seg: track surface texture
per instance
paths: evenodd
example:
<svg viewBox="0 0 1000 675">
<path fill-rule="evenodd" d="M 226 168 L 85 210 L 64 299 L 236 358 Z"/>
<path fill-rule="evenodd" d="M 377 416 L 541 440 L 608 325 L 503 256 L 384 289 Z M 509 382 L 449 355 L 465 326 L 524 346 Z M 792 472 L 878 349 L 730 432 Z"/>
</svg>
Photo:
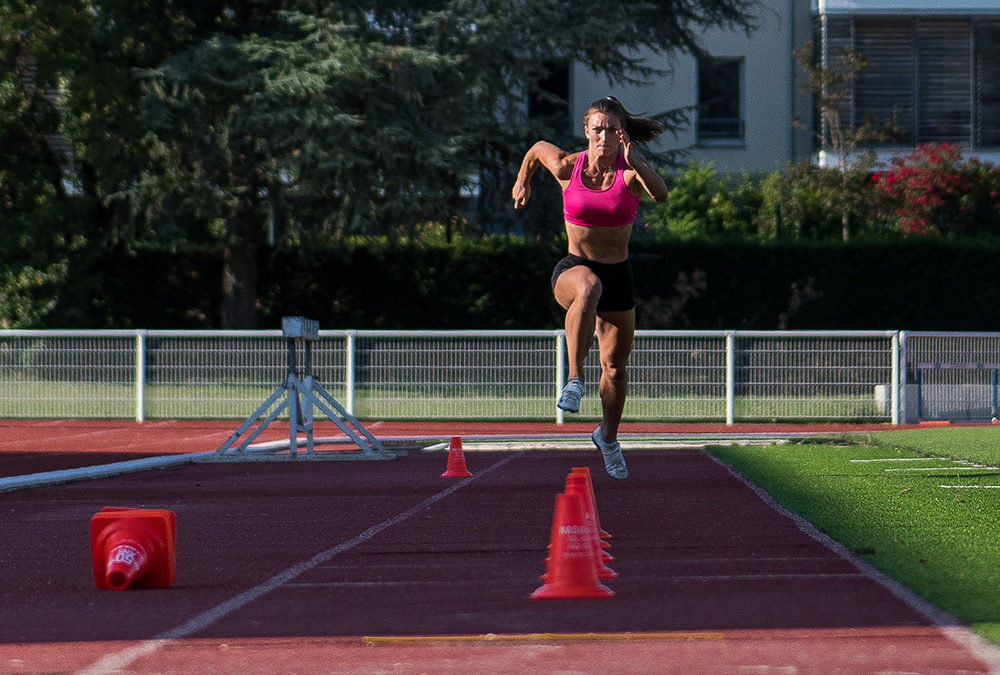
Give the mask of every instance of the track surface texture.
<svg viewBox="0 0 1000 675">
<path fill-rule="evenodd" d="M 0 579 L 0 672 L 273 673 L 750 673 L 989 672 L 1000 663 L 993 648 L 899 589 L 781 510 L 693 444 L 647 450 L 639 439 L 625 444 L 630 476 L 623 482 L 606 477 L 597 451 L 518 449 L 466 452 L 471 478 L 442 478 L 448 452 L 416 450 L 392 461 L 298 461 L 186 464 L 104 478 L 0 493 L 3 575 Z M 10 476 L 148 455 L 210 451 L 226 438 L 232 424 L 5 423 L 0 475 Z M 590 466 L 601 527 L 610 532 L 613 599 L 531 601 L 545 571 L 555 498 L 572 466 Z M 169 509 L 178 515 L 177 580 L 169 590 L 97 591 L 90 567 L 88 519 L 105 506 Z M 554 427 L 442 425 L 419 427 L 424 436 L 551 433 Z M 589 435 L 590 426 L 561 426 L 558 433 Z M 386 425 L 386 434 L 414 434 L 414 427 Z M 46 441 L 46 425 L 63 437 Z"/>
</svg>

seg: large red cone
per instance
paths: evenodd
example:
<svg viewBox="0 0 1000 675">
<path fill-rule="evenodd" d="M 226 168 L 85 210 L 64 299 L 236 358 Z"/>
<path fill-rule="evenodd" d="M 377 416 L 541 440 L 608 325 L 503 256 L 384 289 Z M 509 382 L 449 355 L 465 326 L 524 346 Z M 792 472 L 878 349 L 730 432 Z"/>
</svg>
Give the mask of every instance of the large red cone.
<svg viewBox="0 0 1000 675">
<path fill-rule="evenodd" d="M 577 494 L 559 494 L 556 498 L 549 557 L 547 561 L 547 571 L 543 578 L 545 583 L 531 594 L 532 600 L 555 599 L 598 598 L 613 597 L 614 592 L 599 582 L 597 574 L 597 564 L 593 542 L 592 528 L 585 522 L 584 505 L 581 497 Z"/>
<path fill-rule="evenodd" d="M 612 535 L 606 531 L 601 527 L 596 505 L 596 499 L 589 467 L 572 467 L 571 472 L 585 476 L 590 496 L 590 505 L 593 511 L 597 525 L 600 538 L 605 541 L 612 538 Z"/>
<path fill-rule="evenodd" d="M 599 535 L 596 513 L 593 506 L 585 477 L 578 473 L 572 472 L 567 476 L 565 491 L 567 495 L 574 494 L 579 495 L 584 511 L 584 524 L 590 531 L 590 540 L 595 552 L 598 578 L 603 579 L 617 578 L 618 574 L 604 563 L 613 561 L 613 557 L 602 548 L 602 541 Z"/>
<path fill-rule="evenodd" d="M 124 590 L 128 588 L 169 588 L 175 579 L 176 515 L 169 510 L 134 509 L 107 507 L 93 516 L 90 523 L 91 550 L 94 579 L 98 588 L 109 590 Z"/>
<path fill-rule="evenodd" d="M 468 477 L 473 475 L 467 469 L 461 442 L 461 438 L 456 436 L 451 438 L 447 465 L 446 470 L 441 477 Z"/>
</svg>

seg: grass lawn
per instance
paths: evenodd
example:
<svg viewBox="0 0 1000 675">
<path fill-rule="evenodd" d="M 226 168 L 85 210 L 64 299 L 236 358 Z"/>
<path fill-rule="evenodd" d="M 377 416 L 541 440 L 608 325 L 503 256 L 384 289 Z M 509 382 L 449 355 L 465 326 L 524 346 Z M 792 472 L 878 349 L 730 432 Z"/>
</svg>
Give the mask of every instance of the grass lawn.
<svg viewBox="0 0 1000 675">
<path fill-rule="evenodd" d="M 1000 467 L 1000 426 L 974 427 L 960 426 L 847 435 L 835 438 L 805 439 L 786 445 L 756 446 L 717 446 L 709 451 L 766 491 L 785 508 L 804 517 L 859 556 L 998 645 L 1000 639 Z"/>
</svg>

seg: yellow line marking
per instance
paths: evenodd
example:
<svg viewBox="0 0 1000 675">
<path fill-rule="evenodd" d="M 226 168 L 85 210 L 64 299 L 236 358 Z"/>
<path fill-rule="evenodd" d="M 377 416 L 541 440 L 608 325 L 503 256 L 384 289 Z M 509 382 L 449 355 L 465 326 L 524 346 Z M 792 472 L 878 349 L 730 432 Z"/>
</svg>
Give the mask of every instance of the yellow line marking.
<svg viewBox="0 0 1000 675">
<path fill-rule="evenodd" d="M 618 633 L 536 633 L 514 634 L 446 635 L 362 636 L 362 643 L 369 646 L 408 644 L 491 642 L 549 642 L 572 641 L 686 641 L 724 640 L 724 633 L 720 632 L 622 632 Z"/>
</svg>

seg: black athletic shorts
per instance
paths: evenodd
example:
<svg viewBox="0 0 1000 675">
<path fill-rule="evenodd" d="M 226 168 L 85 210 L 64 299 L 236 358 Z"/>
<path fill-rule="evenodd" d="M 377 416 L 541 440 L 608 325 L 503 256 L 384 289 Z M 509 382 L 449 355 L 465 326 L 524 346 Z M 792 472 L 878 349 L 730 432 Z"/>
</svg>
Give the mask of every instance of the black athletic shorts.
<svg viewBox="0 0 1000 675">
<path fill-rule="evenodd" d="M 619 263 L 599 263 L 569 253 L 555 265 L 551 279 L 551 284 L 554 291 L 557 278 L 563 272 L 575 266 L 584 265 L 594 272 L 601 282 L 602 286 L 602 294 L 597 306 L 597 311 L 622 311 L 634 308 L 634 286 L 631 262 L 627 259 Z"/>
</svg>

